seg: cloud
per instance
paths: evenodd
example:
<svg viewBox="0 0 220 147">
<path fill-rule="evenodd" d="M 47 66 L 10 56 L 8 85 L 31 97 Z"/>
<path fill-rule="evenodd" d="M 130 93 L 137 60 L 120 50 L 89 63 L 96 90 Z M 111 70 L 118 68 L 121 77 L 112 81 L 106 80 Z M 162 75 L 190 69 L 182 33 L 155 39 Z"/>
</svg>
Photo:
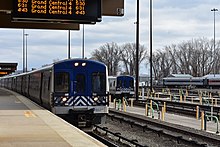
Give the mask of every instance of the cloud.
<svg viewBox="0 0 220 147">
<path fill-rule="evenodd" d="M 220 5 L 219 0 L 153 0 L 153 45 L 154 49 L 162 49 L 164 46 L 179 43 L 186 40 L 190 40 L 194 38 L 202 37 L 213 38 L 213 12 L 210 10 L 215 7 L 220 9 Z M 136 41 L 136 17 L 136 1 L 132 0 L 125 0 L 125 15 L 122 17 L 113 17 L 107 16 L 103 17 L 102 22 L 92 25 L 85 25 L 85 56 L 90 58 L 92 50 L 93 51 L 106 43 L 115 42 L 120 45 L 127 43 L 132 43 Z M 41 65 L 52 63 L 54 59 L 63 59 L 67 58 L 67 31 L 55 30 L 38 30 L 26 29 L 25 32 L 28 33 L 28 68 L 36 67 L 35 68 L 41 67 Z M 22 58 L 23 42 L 22 29 L 0 29 L 0 62 L 19 62 L 18 69 L 22 69 Z M 140 0 L 140 43 L 148 47 L 149 45 L 149 1 L 145 0 Z M 80 31 L 71 31 L 71 57 L 82 57 L 82 24 Z M 216 39 L 219 39 L 220 29 L 219 31 L 220 21 L 220 12 L 216 12 Z"/>
</svg>

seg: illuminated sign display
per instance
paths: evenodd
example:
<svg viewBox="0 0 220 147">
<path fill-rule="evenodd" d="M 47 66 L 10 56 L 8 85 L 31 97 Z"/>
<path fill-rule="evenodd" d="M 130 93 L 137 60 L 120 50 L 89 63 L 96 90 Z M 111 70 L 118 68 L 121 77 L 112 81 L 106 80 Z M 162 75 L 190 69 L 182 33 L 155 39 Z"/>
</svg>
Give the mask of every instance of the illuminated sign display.
<svg viewBox="0 0 220 147">
<path fill-rule="evenodd" d="M 39 21 L 49 21 L 70 22 L 100 22 L 101 20 L 101 0 L 13 0 L 14 5 L 13 9 L 13 13 L 12 16 L 14 20 L 20 20 Z"/>
<path fill-rule="evenodd" d="M 1 72 L 0 70 L 0 75 L 5 75 L 9 73 L 7 72 Z"/>
<path fill-rule="evenodd" d="M 0 70 L 12 70 L 12 68 L 6 67 L 0 67 Z"/>
</svg>

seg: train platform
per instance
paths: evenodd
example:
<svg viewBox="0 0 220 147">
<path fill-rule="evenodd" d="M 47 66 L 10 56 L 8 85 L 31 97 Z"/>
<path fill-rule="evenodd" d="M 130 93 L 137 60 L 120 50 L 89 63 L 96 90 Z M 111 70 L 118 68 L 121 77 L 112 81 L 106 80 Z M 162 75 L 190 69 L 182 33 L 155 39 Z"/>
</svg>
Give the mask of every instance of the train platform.
<svg viewBox="0 0 220 147">
<path fill-rule="evenodd" d="M 180 125 L 187 127 L 193 128 L 199 130 L 201 130 L 202 126 L 201 125 L 201 119 L 197 120 L 195 115 L 195 118 L 191 117 L 187 117 L 183 115 L 178 115 L 171 113 L 164 113 L 164 121 L 170 123 Z M 220 132 L 219 127 L 220 129 L 220 124 L 213 121 L 207 121 L 207 127 L 206 132 L 212 133 L 216 134 L 216 133 L 216 132 Z M 135 107 L 127 106 L 126 109 L 126 112 L 132 113 L 140 115 L 145 115 L 146 111 L 145 112 L 145 108 Z M 153 119 L 157 119 L 161 119 L 161 111 L 160 114 L 158 112 L 154 112 L 154 114 L 153 115 L 151 114 L 148 116 L 146 117 L 150 117 Z M 115 109 L 114 103 L 110 103 L 110 108 Z M 123 108 L 121 109 L 119 109 L 119 111 L 125 111 Z M 118 106 L 116 103 L 116 109 L 118 110 Z M 220 135 L 220 133 L 219 133 L 216 135 Z M 152 117 L 153 116 L 153 118 Z"/>
<path fill-rule="evenodd" d="M 79 147 L 91 146 L 94 147 L 103 147 L 106 146 L 77 128 L 71 125 L 49 111 L 39 106 L 28 99 L 14 92 L 7 90 L 3 88 L 0 88 L 0 146 L 3 147 L 40 147 L 72 147 L 70 146 Z"/>
</svg>

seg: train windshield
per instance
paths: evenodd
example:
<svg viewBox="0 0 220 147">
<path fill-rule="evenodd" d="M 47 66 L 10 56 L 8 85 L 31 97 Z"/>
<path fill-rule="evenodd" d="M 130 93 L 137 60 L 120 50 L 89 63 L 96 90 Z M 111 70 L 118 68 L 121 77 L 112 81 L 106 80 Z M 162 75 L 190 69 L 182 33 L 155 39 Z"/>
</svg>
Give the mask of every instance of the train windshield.
<svg viewBox="0 0 220 147">
<path fill-rule="evenodd" d="M 92 89 L 93 93 L 102 93 L 104 94 L 106 90 L 106 80 L 105 73 L 93 73 L 92 76 Z"/>
<path fill-rule="evenodd" d="M 85 76 L 82 74 L 78 74 L 76 77 L 76 91 L 77 93 L 81 93 L 85 92 L 85 84 L 86 86 L 85 81 Z"/>
<path fill-rule="evenodd" d="M 118 78 L 117 81 L 117 87 L 125 87 L 129 88 L 129 87 L 133 88 L 134 86 L 134 80 L 131 78 L 125 78 L 121 79 L 123 78 Z"/>
<path fill-rule="evenodd" d="M 64 72 L 59 72 L 61 73 L 56 73 L 55 76 L 55 92 L 68 92 L 69 90 L 69 74 Z"/>
<path fill-rule="evenodd" d="M 129 87 L 134 88 L 134 80 L 132 78 L 129 82 Z"/>
<path fill-rule="evenodd" d="M 123 84 L 122 80 L 118 80 L 117 85 L 117 87 L 122 87 L 122 83 Z"/>
</svg>

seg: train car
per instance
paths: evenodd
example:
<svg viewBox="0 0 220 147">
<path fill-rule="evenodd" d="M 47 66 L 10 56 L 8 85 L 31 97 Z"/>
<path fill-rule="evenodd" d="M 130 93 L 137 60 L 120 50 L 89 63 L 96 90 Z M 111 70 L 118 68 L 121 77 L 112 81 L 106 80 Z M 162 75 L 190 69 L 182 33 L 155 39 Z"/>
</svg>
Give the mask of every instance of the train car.
<svg viewBox="0 0 220 147">
<path fill-rule="evenodd" d="M 111 76 L 108 78 L 109 82 L 109 93 L 110 93 L 112 97 L 117 98 L 123 98 L 121 97 L 128 98 L 133 97 L 135 93 L 134 88 L 134 86 L 135 82 L 134 77 L 126 75 L 123 75 L 115 77 Z"/>
<path fill-rule="evenodd" d="M 218 74 L 210 74 L 203 77 L 203 78 L 207 80 L 207 83 L 206 87 L 209 88 L 219 88 L 220 86 L 220 75 Z"/>
<path fill-rule="evenodd" d="M 204 86 L 206 83 L 206 79 L 205 79 L 201 77 L 187 77 L 183 78 L 182 76 L 182 78 L 172 77 L 165 77 L 167 78 L 163 78 L 163 86 L 166 87 L 204 87 Z"/>
<path fill-rule="evenodd" d="M 13 76 L 9 76 L 1 79 L 1 85 L 7 88 L 18 92 L 28 97 L 42 106 L 53 112 L 54 114 L 58 115 L 67 119 L 73 123 L 77 126 L 82 128 L 86 128 L 90 127 L 94 124 L 99 124 L 105 122 L 105 117 L 108 112 L 108 78 L 107 67 L 103 63 L 91 60 L 81 59 L 70 59 L 57 62 L 51 65 L 26 73 L 20 74 Z"/>
<path fill-rule="evenodd" d="M 0 77 L 0 83 L 1 87 L 6 87 L 4 88 L 12 89 L 13 77 L 14 76 L 8 75 L 7 75 L 3 77 Z"/>
<path fill-rule="evenodd" d="M 115 95 L 116 91 L 116 81 L 117 77 L 115 76 L 110 76 L 108 77 L 109 89 L 109 94 L 111 95 Z"/>
</svg>

